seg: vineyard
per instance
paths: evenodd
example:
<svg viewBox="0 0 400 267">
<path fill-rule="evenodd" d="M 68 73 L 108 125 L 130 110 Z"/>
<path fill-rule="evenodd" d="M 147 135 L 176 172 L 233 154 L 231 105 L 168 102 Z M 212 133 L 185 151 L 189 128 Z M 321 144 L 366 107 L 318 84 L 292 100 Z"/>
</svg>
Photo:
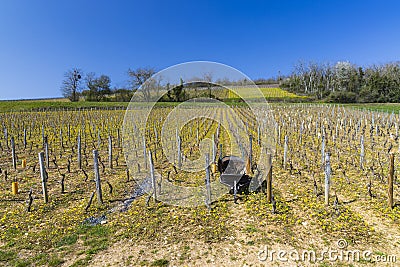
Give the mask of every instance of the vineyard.
<svg viewBox="0 0 400 267">
<path fill-rule="evenodd" d="M 102 109 L 97 108 L 68 110 L 5 112 L 0 114 L 2 129 L 0 138 L 0 265 L 9 266 L 118 266 L 208 266 L 260 266 L 287 266 L 287 262 L 271 261 L 260 258 L 259 250 L 267 246 L 271 250 L 288 249 L 323 251 L 328 248 L 337 249 L 337 240 L 345 240 L 347 249 L 363 251 L 368 250 L 384 259 L 400 258 L 400 223 L 399 136 L 400 118 L 398 114 L 364 110 L 331 105 L 275 104 L 270 107 L 275 123 L 258 125 L 255 121 L 253 111 L 244 105 L 231 107 L 236 115 L 232 116 L 226 109 L 206 103 L 191 106 L 195 112 L 208 114 L 211 118 L 198 118 L 165 134 L 171 138 L 162 142 L 163 124 L 180 120 L 170 114 L 175 109 L 172 105 L 158 106 L 153 109 L 147 122 L 144 137 L 133 125 L 127 136 L 123 129 L 125 107 Z M 163 197 L 169 189 L 168 185 L 205 188 L 206 170 L 196 169 L 190 173 L 181 171 L 177 166 L 198 160 L 204 165 L 204 150 L 213 162 L 223 155 L 234 155 L 244 158 L 252 157 L 251 162 L 266 161 L 264 146 L 272 157 L 272 201 L 268 201 L 262 190 L 240 195 L 235 202 L 227 187 L 218 184 L 219 174 L 213 172 L 210 178 L 212 189 L 226 192 L 219 198 L 211 198 L 210 203 L 190 206 L 164 204 Z M 376 259 L 354 262 L 321 260 L 315 264 L 305 261 L 291 262 L 292 266 L 380 266 Z M 152 186 L 158 194 L 157 199 L 140 191 L 140 185 L 151 173 L 151 167 L 161 175 Z M 261 180 L 266 178 L 268 169 L 255 170 Z M 258 106 L 255 113 L 264 114 L 266 107 Z M 214 149 L 202 142 L 207 139 L 215 143 Z M 325 195 L 327 178 L 329 182 L 329 193 Z M 132 149 L 126 157 L 126 144 Z M 389 177 L 393 178 L 390 190 Z M 177 198 L 185 196 L 176 192 Z"/>
<path fill-rule="evenodd" d="M 280 100 L 284 99 L 293 100 L 300 99 L 304 100 L 308 98 L 307 97 L 294 94 L 280 88 L 274 88 L 269 87 L 265 88 L 261 87 L 260 90 L 267 100 L 280 99 Z M 246 88 L 239 88 L 238 91 L 241 95 L 245 95 L 248 97 L 252 97 L 251 95 L 246 95 L 246 93 Z M 235 97 L 232 92 L 229 97 L 231 98 L 235 98 Z"/>
</svg>

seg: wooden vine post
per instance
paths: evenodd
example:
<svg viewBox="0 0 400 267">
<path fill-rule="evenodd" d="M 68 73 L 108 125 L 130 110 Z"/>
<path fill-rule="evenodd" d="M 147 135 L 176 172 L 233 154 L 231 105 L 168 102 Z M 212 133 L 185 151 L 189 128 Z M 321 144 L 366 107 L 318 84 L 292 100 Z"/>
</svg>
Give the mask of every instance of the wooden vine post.
<svg viewBox="0 0 400 267">
<path fill-rule="evenodd" d="M 16 159 L 15 146 L 15 142 L 14 137 L 11 137 L 11 142 L 12 154 L 12 158 L 13 168 L 15 169 L 17 168 Z"/>
<path fill-rule="evenodd" d="M 326 156 L 325 153 L 325 137 L 323 134 L 321 144 L 321 163 L 322 169 L 325 165 Z"/>
<path fill-rule="evenodd" d="M 237 201 L 237 181 L 235 178 L 233 188 L 234 198 L 234 202 L 236 205 Z"/>
<path fill-rule="evenodd" d="M 388 204 L 390 208 L 393 208 L 394 206 L 393 193 L 394 172 L 394 155 L 392 152 L 390 155 L 390 165 L 389 169 L 388 186 Z"/>
<path fill-rule="evenodd" d="M 27 131 L 25 127 L 24 128 L 24 138 L 23 139 L 24 149 L 26 149 L 27 143 Z"/>
<path fill-rule="evenodd" d="M 147 169 L 147 159 L 146 144 L 145 138 L 144 134 L 142 138 L 143 144 L 143 148 L 144 164 L 144 168 Z M 138 171 L 140 174 L 140 165 L 138 165 Z"/>
<path fill-rule="evenodd" d="M 272 197 L 272 156 L 269 152 L 267 155 L 267 175 L 266 186 L 267 202 L 270 203 L 271 203 Z"/>
<path fill-rule="evenodd" d="M 362 135 L 360 139 L 360 144 L 361 148 L 360 155 L 360 168 L 363 169 L 364 165 L 365 152 L 364 145 L 364 136 Z"/>
<path fill-rule="evenodd" d="M 216 158 L 216 151 L 215 142 L 215 138 L 213 134 L 212 139 L 212 155 L 211 162 L 214 162 Z"/>
<path fill-rule="evenodd" d="M 302 121 L 300 129 L 299 138 L 299 142 L 301 145 L 302 141 L 302 138 L 304 126 L 304 121 Z"/>
<path fill-rule="evenodd" d="M 286 171 L 287 163 L 287 159 L 288 143 L 288 137 L 289 136 L 285 135 L 284 144 L 284 151 L 283 166 Z"/>
<path fill-rule="evenodd" d="M 120 130 L 118 127 L 117 132 L 117 147 L 121 147 L 121 141 Z M 157 141 L 157 136 L 156 139 Z"/>
<path fill-rule="evenodd" d="M 108 140 L 108 152 L 109 156 L 108 154 L 109 158 L 108 156 L 109 166 L 111 170 L 113 168 L 112 159 L 113 158 L 112 153 L 112 139 L 111 135 L 109 135 Z"/>
<path fill-rule="evenodd" d="M 43 145 L 45 142 L 45 129 L 43 124 L 42 126 L 42 139 Z"/>
<path fill-rule="evenodd" d="M 44 138 L 44 145 L 45 155 L 46 165 L 48 169 L 49 167 L 49 153 L 48 140 L 47 136 L 42 137 Z"/>
<path fill-rule="evenodd" d="M 129 168 L 126 169 L 126 174 L 127 180 L 125 181 L 129 182 L 130 181 Z"/>
<path fill-rule="evenodd" d="M 179 170 L 182 166 L 182 162 L 181 155 L 182 155 L 181 148 L 181 138 L 178 134 L 177 137 L 177 149 L 178 165 Z"/>
<path fill-rule="evenodd" d="M 63 141 L 63 135 L 62 128 L 60 128 L 59 133 L 59 137 L 60 145 L 63 149 L 64 146 Z"/>
<path fill-rule="evenodd" d="M 325 153 L 325 205 L 328 206 L 329 204 L 329 200 L 330 182 L 331 171 L 330 160 L 330 156 L 329 152 L 327 153 Z"/>
<path fill-rule="evenodd" d="M 211 193 L 210 176 L 209 159 L 209 154 L 206 154 L 205 157 L 205 165 L 206 177 L 205 181 L 206 185 L 206 205 L 209 210 L 211 209 Z"/>
<path fill-rule="evenodd" d="M 94 171 L 95 175 L 96 189 L 97 197 L 99 204 L 103 204 L 102 192 L 101 185 L 99 169 L 98 152 L 97 150 L 93 150 L 94 164 Z"/>
<path fill-rule="evenodd" d="M 8 144 L 8 132 L 6 127 L 4 127 L 4 137 L 6 144 L 7 149 L 9 147 Z"/>
<path fill-rule="evenodd" d="M 27 212 L 30 212 L 31 211 L 31 207 L 34 199 L 32 195 L 33 191 L 32 188 L 31 188 L 28 194 L 27 208 Z"/>
<path fill-rule="evenodd" d="M 252 143 L 253 137 L 250 133 L 249 138 L 249 155 L 250 167 L 252 167 L 252 161 L 253 163 L 252 159 L 253 149 Z"/>
<path fill-rule="evenodd" d="M 198 129 L 199 125 L 199 122 L 197 121 L 196 136 L 196 145 L 199 145 L 199 127 Z"/>
<path fill-rule="evenodd" d="M 97 137 L 97 148 L 100 149 L 101 143 L 101 139 L 100 130 L 98 130 Z"/>
<path fill-rule="evenodd" d="M 77 151 L 78 149 L 77 153 L 78 167 L 80 169 L 82 169 L 81 150 L 81 136 L 79 133 L 77 140 Z"/>
<path fill-rule="evenodd" d="M 154 166 L 153 162 L 152 155 L 151 151 L 149 151 L 149 161 L 150 171 L 151 179 L 152 183 L 153 193 L 154 202 L 156 203 L 157 201 L 156 184 L 156 180 L 154 172 Z"/>
<path fill-rule="evenodd" d="M 40 152 L 39 154 L 39 158 L 40 172 L 42 184 L 42 188 L 44 200 L 45 203 L 48 203 L 48 199 L 47 182 L 47 176 L 45 167 L 44 158 L 45 157 L 44 152 Z"/>
</svg>

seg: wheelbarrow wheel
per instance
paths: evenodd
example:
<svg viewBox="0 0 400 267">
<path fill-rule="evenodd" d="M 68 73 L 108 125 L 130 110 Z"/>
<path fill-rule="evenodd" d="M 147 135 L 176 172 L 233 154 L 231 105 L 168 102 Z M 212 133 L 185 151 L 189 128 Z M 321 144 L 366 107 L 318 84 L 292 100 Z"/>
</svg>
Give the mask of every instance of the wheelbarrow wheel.
<svg viewBox="0 0 400 267">
<path fill-rule="evenodd" d="M 248 194 L 249 192 L 249 186 L 252 178 L 246 175 L 243 175 L 239 181 L 239 182 L 236 183 L 237 194 Z M 234 194 L 234 187 L 232 186 L 229 192 L 230 194 Z"/>
</svg>

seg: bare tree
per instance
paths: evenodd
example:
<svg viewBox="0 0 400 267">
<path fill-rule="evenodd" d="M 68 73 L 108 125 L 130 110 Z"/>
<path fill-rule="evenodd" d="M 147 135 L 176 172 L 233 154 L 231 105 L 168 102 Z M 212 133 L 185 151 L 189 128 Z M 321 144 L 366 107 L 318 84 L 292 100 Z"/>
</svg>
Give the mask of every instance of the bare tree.
<svg viewBox="0 0 400 267">
<path fill-rule="evenodd" d="M 77 101 L 79 100 L 78 93 L 77 95 L 81 81 L 81 79 L 83 74 L 81 70 L 77 68 L 67 71 L 64 75 L 64 81 L 63 79 L 61 90 L 64 96 L 68 98 L 72 101 Z"/>
<path fill-rule="evenodd" d="M 207 85 L 209 92 L 209 98 L 213 98 L 212 97 L 211 91 L 212 85 L 213 76 L 211 72 L 206 72 L 208 73 L 204 73 L 203 78 L 206 83 L 207 81 Z"/>
<path fill-rule="evenodd" d="M 340 61 L 336 63 L 335 68 L 335 75 L 337 83 L 339 88 L 337 89 L 344 91 L 352 91 L 351 88 L 351 81 L 352 75 L 353 77 L 355 72 L 356 74 L 356 69 L 350 62 L 344 61 Z"/>
<path fill-rule="evenodd" d="M 295 69 L 294 71 L 296 74 L 300 79 L 301 84 L 304 89 L 304 93 L 309 93 L 308 83 L 307 82 L 308 72 L 306 66 L 306 65 L 303 61 L 299 61 L 298 64 L 295 65 Z"/>
<path fill-rule="evenodd" d="M 143 96 L 146 101 L 150 100 L 151 95 L 150 94 L 151 86 L 145 86 L 141 88 L 140 88 L 147 80 L 153 76 L 156 72 L 154 68 L 138 68 L 134 70 L 129 69 L 128 71 L 128 75 L 132 78 L 131 83 L 133 89 L 141 89 Z"/>
</svg>

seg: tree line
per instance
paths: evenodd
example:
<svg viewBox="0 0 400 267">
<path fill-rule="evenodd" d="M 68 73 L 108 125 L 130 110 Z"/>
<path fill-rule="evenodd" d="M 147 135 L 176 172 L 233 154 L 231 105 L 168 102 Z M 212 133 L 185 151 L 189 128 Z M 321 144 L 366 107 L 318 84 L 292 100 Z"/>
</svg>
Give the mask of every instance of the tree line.
<svg viewBox="0 0 400 267">
<path fill-rule="evenodd" d="M 203 78 L 193 77 L 184 82 L 181 78 L 179 83 L 171 85 L 168 81 L 164 81 L 162 75 L 153 76 L 156 72 L 155 68 L 148 67 L 146 68 L 129 69 L 127 73 L 129 80 L 127 88 L 111 88 L 111 80 L 109 76 L 103 74 L 98 76 L 93 72 L 84 74 L 82 70 L 77 67 L 67 71 L 64 75 L 64 79 L 61 88 L 64 97 L 68 98 L 72 101 L 78 101 L 82 98 L 87 101 L 114 101 L 123 102 L 130 101 L 135 92 L 140 88 L 140 95 L 143 101 L 147 101 L 157 99 L 161 96 L 161 101 L 170 102 L 181 102 L 196 97 L 203 97 L 216 98 L 221 97 L 215 89 L 216 85 L 237 85 L 245 86 L 253 82 L 246 80 L 231 81 L 227 79 L 220 80 L 220 79 L 214 81 L 212 73 L 204 73 Z M 257 83 L 277 83 L 272 79 L 261 79 L 253 81 Z"/>
<path fill-rule="evenodd" d="M 140 94 L 143 100 L 148 101 L 162 96 L 161 101 L 179 102 L 187 100 L 188 96 L 184 89 L 184 81 L 180 78 L 180 83 L 175 85 L 163 82 L 161 76 L 155 78 L 151 78 L 156 72 L 155 68 L 150 67 L 146 68 L 129 69 L 127 72 L 129 79 L 129 84 L 127 88 L 111 88 L 111 80 L 109 76 L 103 74 L 98 77 L 94 72 L 90 72 L 84 75 L 82 69 L 76 68 L 67 71 L 64 75 L 64 79 L 61 88 L 63 96 L 73 101 L 78 101 L 82 98 L 87 101 L 112 101 L 125 102 L 130 101 L 135 92 L 140 88 Z M 167 92 L 166 94 L 162 94 L 162 92 Z M 211 76 L 207 78 L 211 80 Z"/>
<path fill-rule="evenodd" d="M 396 62 L 366 67 L 358 66 L 349 62 L 340 61 L 333 65 L 328 63 L 323 64 L 311 62 L 309 63 L 300 62 L 295 66 L 291 75 L 282 79 L 280 84 L 282 88 L 298 94 L 302 94 L 312 96 L 318 100 L 325 100 L 329 102 L 339 102 L 343 103 L 350 102 L 400 102 L 400 62 Z"/>
<path fill-rule="evenodd" d="M 341 61 L 334 64 L 328 63 L 300 62 L 294 66 L 292 73 L 285 77 L 280 75 L 276 78 L 254 80 L 255 84 L 278 84 L 282 88 L 297 94 L 310 96 L 314 99 L 340 103 L 363 102 L 400 102 L 400 62 L 395 62 L 365 67 L 358 66 L 349 62 Z M 162 80 L 161 76 L 152 77 L 156 72 L 154 67 L 131 69 L 127 71 L 129 82 L 127 88 L 111 88 L 111 78 L 105 74 L 100 75 L 90 72 L 84 75 L 82 69 L 74 68 L 65 73 L 61 89 L 64 96 L 73 101 L 83 98 L 87 101 L 116 101 L 121 102 L 130 101 L 134 93 L 140 88 L 141 97 L 146 101 L 162 96 L 161 101 L 170 101 L 177 102 L 184 101 L 193 97 L 186 89 L 194 88 L 197 97 L 203 97 L 218 98 L 211 89 L 213 84 L 228 85 L 240 85 L 245 86 L 250 81 L 242 80 L 238 81 L 220 80 L 213 81 L 212 73 L 205 73 L 203 78 L 196 78 L 186 81 L 181 80 L 179 84 L 171 84 Z M 194 81 L 205 81 L 209 82 L 200 85 Z M 204 89 L 198 91 L 196 86 Z"/>
<path fill-rule="evenodd" d="M 156 72 L 154 68 L 148 67 L 150 68 L 138 68 L 134 70 L 129 69 L 127 73 L 129 78 L 129 85 L 125 88 L 111 88 L 111 80 L 109 76 L 104 74 L 98 75 L 92 71 L 84 74 L 82 70 L 78 68 L 74 68 L 65 72 L 61 88 L 62 95 L 72 101 L 78 101 L 82 98 L 87 101 L 112 101 L 125 102 L 130 101 L 135 91 L 148 79 Z"/>
</svg>

